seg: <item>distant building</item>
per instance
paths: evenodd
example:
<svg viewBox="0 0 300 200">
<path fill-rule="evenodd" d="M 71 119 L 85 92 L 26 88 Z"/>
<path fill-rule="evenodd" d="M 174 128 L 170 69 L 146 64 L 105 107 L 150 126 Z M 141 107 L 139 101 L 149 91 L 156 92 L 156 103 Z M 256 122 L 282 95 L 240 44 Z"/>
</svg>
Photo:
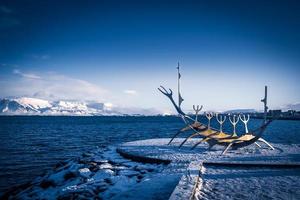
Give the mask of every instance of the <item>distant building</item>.
<svg viewBox="0 0 300 200">
<path fill-rule="evenodd" d="M 269 113 L 267 113 L 271 116 L 281 116 L 282 114 L 282 110 L 269 110 Z"/>
<path fill-rule="evenodd" d="M 288 116 L 295 116 L 296 112 L 295 110 L 288 110 L 287 113 Z"/>
</svg>

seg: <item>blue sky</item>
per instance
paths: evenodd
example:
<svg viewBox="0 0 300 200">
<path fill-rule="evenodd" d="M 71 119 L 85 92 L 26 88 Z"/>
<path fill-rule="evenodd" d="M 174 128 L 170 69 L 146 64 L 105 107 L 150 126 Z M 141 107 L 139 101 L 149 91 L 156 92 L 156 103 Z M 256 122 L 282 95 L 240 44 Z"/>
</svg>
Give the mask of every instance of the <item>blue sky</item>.
<svg viewBox="0 0 300 200">
<path fill-rule="evenodd" d="M 300 102 L 299 84 L 300 38 L 300 3 L 295 1 L 149 1 L 18 1 L 0 1 L 0 96 L 33 96 L 46 99 L 61 99 L 94 100 L 111 103 L 115 105 L 131 107 L 156 108 L 165 112 L 173 111 L 167 100 L 156 89 L 160 84 L 176 89 L 176 65 L 179 60 L 182 67 L 182 94 L 185 100 L 182 106 L 189 110 L 193 104 L 203 104 L 205 110 L 224 110 L 238 108 L 262 108 L 259 100 L 262 96 L 264 85 L 268 85 L 270 89 L 270 107 L 275 108 L 288 104 Z"/>
</svg>

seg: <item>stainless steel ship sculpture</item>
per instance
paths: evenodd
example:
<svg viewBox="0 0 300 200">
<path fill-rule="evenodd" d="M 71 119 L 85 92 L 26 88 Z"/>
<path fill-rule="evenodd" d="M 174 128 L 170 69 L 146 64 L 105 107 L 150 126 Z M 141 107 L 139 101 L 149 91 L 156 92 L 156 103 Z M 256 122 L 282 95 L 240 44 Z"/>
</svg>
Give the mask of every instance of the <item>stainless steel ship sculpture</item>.
<svg viewBox="0 0 300 200">
<path fill-rule="evenodd" d="M 246 118 L 246 116 L 242 114 L 237 115 L 227 116 L 229 120 L 233 127 L 233 133 L 227 133 L 223 131 L 223 125 L 226 119 L 226 115 L 217 114 L 210 112 L 205 114 L 208 121 L 207 125 L 198 121 L 198 116 L 203 107 L 198 105 L 197 106 L 193 105 L 193 109 L 195 112 L 195 118 L 188 115 L 181 109 L 181 105 L 184 100 L 181 95 L 180 90 L 180 82 L 181 76 L 179 62 L 177 67 L 178 77 L 178 105 L 173 98 L 173 92 L 171 89 L 167 90 L 162 85 L 158 90 L 167 97 L 168 97 L 178 114 L 184 122 L 185 126 L 181 129 L 173 136 L 169 142 L 170 145 L 174 139 L 180 134 L 191 130 L 192 134 L 185 138 L 179 146 L 179 148 L 183 146 L 188 140 L 194 137 L 198 137 L 199 141 L 191 148 L 193 149 L 201 143 L 206 142 L 209 144 L 209 149 L 216 145 L 221 145 L 226 147 L 221 154 L 225 154 L 230 148 L 235 149 L 247 146 L 255 143 L 258 147 L 262 146 L 257 142 L 261 142 L 265 144 L 273 150 L 274 149 L 272 145 L 262 138 L 263 133 L 267 127 L 274 119 L 267 119 L 267 113 L 268 109 L 267 104 L 267 86 L 265 86 L 265 94 L 263 99 L 261 100 L 264 104 L 264 119 L 262 125 L 256 129 L 252 131 L 248 131 L 248 124 L 250 117 L 248 114 Z M 237 135 L 236 126 L 240 120 L 243 123 L 245 128 L 245 132 L 239 136 Z M 211 126 L 211 120 L 215 116 L 219 124 L 219 129 L 215 128 Z"/>
</svg>

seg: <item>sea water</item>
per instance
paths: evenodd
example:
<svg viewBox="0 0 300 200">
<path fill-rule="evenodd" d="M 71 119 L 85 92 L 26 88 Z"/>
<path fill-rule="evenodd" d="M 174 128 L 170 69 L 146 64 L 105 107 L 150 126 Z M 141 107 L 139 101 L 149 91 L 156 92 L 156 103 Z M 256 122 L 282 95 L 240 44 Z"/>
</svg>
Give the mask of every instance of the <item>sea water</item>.
<svg viewBox="0 0 300 200">
<path fill-rule="evenodd" d="M 154 138 L 172 137 L 178 129 L 182 128 L 184 124 L 178 117 L 173 116 L 165 117 L 161 116 L 149 117 L 135 117 L 131 116 L 121 117 L 106 117 L 102 116 L 82 117 L 56 116 L 0 116 L 0 193 L 7 191 L 9 188 L 28 182 L 52 169 L 55 164 L 59 162 L 78 157 L 83 153 L 94 149 L 98 147 L 103 148 L 110 145 L 117 145 L 124 142 L 135 140 Z M 300 144 L 300 121 L 273 121 L 264 134 L 264 138 L 269 141 L 274 143 L 291 144 Z M 249 130 L 259 127 L 262 123 L 262 119 L 250 119 L 249 123 Z M 225 131 L 232 132 L 232 127 L 228 120 L 223 126 Z M 237 129 L 238 134 L 244 133 L 244 125 L 239 123 Z M 218 124 L 214 118 L 211 123 L 214 127 L 218 128 Z M 207 124 L 207 119 L 201 116 L 200 121 Z"/>
</svg>

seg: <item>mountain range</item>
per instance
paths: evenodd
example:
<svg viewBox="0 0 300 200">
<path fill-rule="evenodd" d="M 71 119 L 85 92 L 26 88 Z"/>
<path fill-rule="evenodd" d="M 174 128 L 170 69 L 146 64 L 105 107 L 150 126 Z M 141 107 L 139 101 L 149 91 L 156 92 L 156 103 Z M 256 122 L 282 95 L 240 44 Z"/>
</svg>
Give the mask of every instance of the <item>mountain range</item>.
<svg viewBox="0 0 300 200">
<path fill-rule="evenodd" d="M 17 98 L 5 98 L 0 100 L 0 115 L 70 115 L 91 116 L 95 115 L 97 116 L 106 115 L 104 116 L 113 115 L 152 115 L 159 114 L 157 110 L 151 109 L 127 108 L 116 107 L 112 107 L 111 105 L 98 102 L 86 101 L 88 102 L 80 101 L 73 101 L 67 100 L 52 101 L 35 98 L 23 97 Z"/>
</svg>

